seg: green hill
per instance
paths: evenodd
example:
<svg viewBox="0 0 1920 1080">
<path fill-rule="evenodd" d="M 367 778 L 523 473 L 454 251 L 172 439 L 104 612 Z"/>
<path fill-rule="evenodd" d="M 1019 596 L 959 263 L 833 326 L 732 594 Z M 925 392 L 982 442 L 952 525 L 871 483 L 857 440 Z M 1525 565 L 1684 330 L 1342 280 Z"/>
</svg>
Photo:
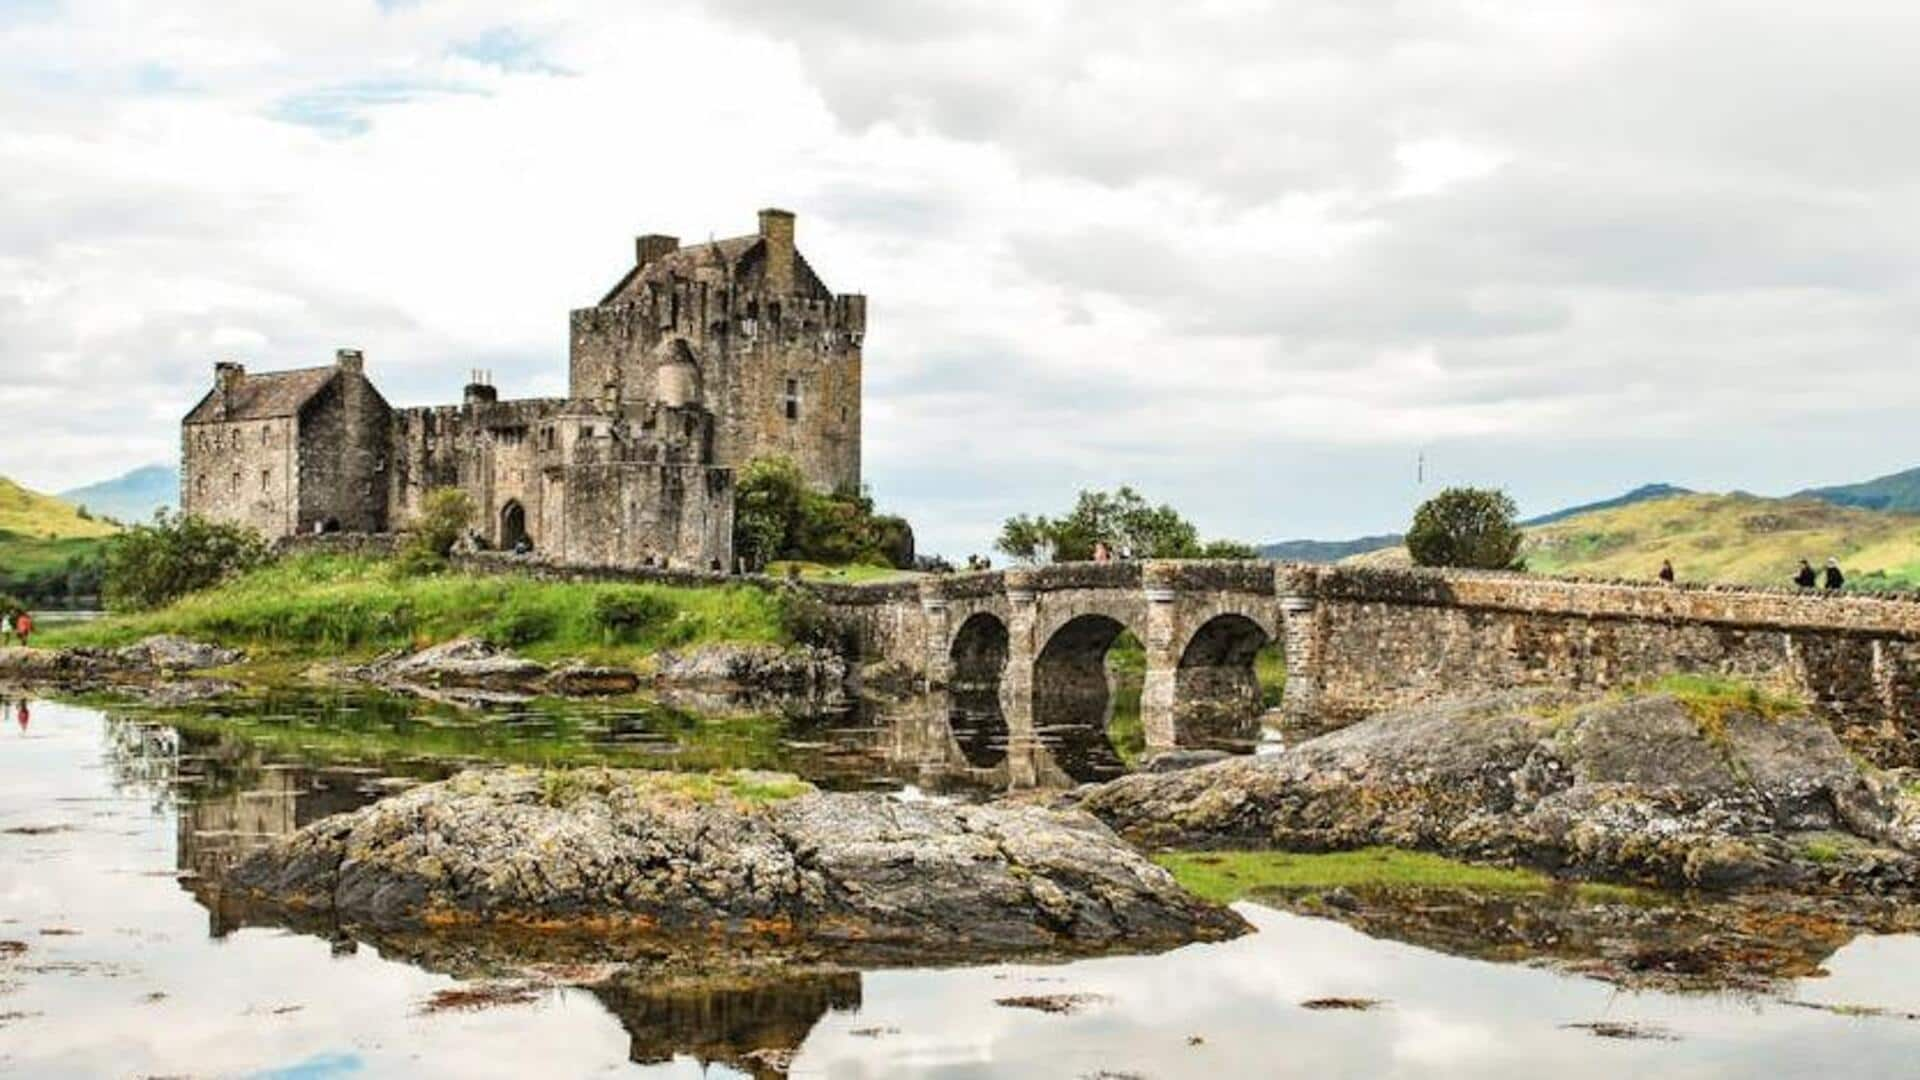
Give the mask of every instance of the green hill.
<svg viewBox="0 0 1920 1080">
<path fill-rule="evenodd" d="M 98 590 L 98 571 L 89 568 L 107 538 L 119 530 L 112 523 L 83 516 L 77 507 L 50 496 L 32 491 L 0 476 L 0 594 L 10 594 L 36 606 L 67 606 L 89 602 Z"/>
<path fill-rule="evenodd" d="M 1920 512 L 1920 469 L 1911 469 L 1860 483 L 1812 489 L 1799 493 L 1801 497 L 1811 498 L 1843 506 L 1901 512 Z"/>
<path fill-rule="evenodd" d="M 1839 558 L 1852 586 L 1865 589 L 1920 589 L 1920 516 L 1840 506 L 1810 498 L 1775 499 L 1745 494 L 1685 494 L 1594 511 L 1527 529 L 1523 552 L 1529 571 L 1585 577 L 1654 579 L 1663 559 L 1671 560 L 1681 581 L 1778 586 L 1789 583 L 1801 557 L 1820 565 L 1828 557 Z M 1408 561 L 1404 547 L 1357 557 L 1356 562 L 1403 565 Z"/>
</svg>

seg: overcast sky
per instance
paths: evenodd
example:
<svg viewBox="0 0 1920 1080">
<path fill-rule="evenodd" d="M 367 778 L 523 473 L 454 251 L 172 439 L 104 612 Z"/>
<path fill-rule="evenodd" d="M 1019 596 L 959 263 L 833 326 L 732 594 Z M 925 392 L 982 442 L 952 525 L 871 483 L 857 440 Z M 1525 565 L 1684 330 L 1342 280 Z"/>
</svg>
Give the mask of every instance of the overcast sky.
<svg viewBox="0 0 1920 1080">
<path fill-rule="evenodd" d="M 508 396 L 564 392 L 567 310 L 592 303 L 631 264 L 633 235 L 656 230 L 691 240 L 751 232 L 761 205 L 797 211 L 800 246 L 835 291 L 868 293 L 866 465 L 877 498 L 913 519 L 929 551 L 984 551 L 1005 515 L 1064 508 L 1078 487 L 1128 482 L 1187 511 L 1208 535 L 1260 540 L 1398 529 L 1419 497 L 1415 462 L 1424 451 L 1430 480 L 1503 485 L 1532 513 L 1653 481 L 1777 492 L 1920 465 L 1920 287 L 1920 6 L 1909 2 L 1218 0 L 885 0 L 673 0 L 277 3 L 0 1 L 0 473 L 52 491 L 176 457 L 177 419 L 205 390 L 216 358 L 264 369 L 325 363 L 338 345 L 366 349 L 369 370 L 396 405 L 454 400 L 469 368 L 490 368 Z"/>
</svg>

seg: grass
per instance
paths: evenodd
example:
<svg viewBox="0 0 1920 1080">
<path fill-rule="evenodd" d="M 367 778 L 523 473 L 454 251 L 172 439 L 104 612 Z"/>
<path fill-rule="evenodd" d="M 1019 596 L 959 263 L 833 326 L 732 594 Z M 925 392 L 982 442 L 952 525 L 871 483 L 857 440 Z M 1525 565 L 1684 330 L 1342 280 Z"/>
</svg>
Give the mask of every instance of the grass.
<svg viewBox="0 0 1920 1080">
<path fill-rule="evenodd" d="M 15 540 L 37 540 L 101 539 L 120 531 L 116 525 L 100 519 L 82 516 L 78 508 L 59 499 L 32 491 L 0 476 L 0 531 Z"/>
<path fill-rule="evenodd" d="M 1635 688 L 1634 692 L 1664 693 L 1675 697 L 1697 721 L 1704 736 L 1713 741 L 1724 741 L 1726 737 L 1726 719 L 1734 713 L 1743 713 L 1769 720 L 1803 713 L 1808 706 L 1802 699 L 1748 682 L 1724 676 L 1707 674 L 1675 674 L 1659 678 Z"/>
<path fill-rule="evenodd" d="M 53 628 L 44 636 L 45 645 L 122 645 L 155 633 L 173 633 L 246 650 L 260 657 L 336 658 L 425 645 L 464 636 L 479 636 L 538 660 L 578 657 L 601 663 L 628 664 L 661 649 L 711 642 L 786 643 L 780 597 L 754 586 L 684 587 L 618 584 L 541 582 L 515 575 L 489 577 L 454 574 L 414 577 L 399 575 L 387 561 L 360 556 L 306 555 L 291 557 L 153 612 L 119 615 L 89 623 Z"/>
<path fill-rule="evenodd" d="M 784 578 L 794 571 L 801 579 L 853 584 L 898 580 L 917 576 L 914 572 L 901 570 L 890 567 L 855 564 L 833 566 L 812 562 L 783 560 L 769 563 L 765 571 L 768 576 Z"/>
<path fill-rule="evenodd" d="M 1205 899 L 1225 904 L 1264 891 L 1300 891 L 1339 888 L 1377 888 L 1466 890 L 1484 892 L 1541 893 L 1571 887 L 1585 899 L 1608 902 L 1631 902 L 1645 894 L 1630 887 L 1590 883 L 1566 883 L 1536 871 L 1473 864 L 1433 854 L 1385 847 L 1371 847 L 1349 851 L 1312 854 L 1266 851 L 1173 852 L 1154 856 L 1186 889 Z"/>
</svg>

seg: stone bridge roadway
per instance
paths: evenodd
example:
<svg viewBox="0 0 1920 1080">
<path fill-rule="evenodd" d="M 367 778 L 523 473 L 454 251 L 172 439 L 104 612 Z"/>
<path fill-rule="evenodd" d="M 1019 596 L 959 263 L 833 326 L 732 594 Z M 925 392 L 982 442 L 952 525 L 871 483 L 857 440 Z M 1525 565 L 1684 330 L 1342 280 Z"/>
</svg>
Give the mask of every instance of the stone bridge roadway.
<svg viewBox="0 0 1920 1080">
<path fill-rule="evenodd" d="M 959 698 L 994 694 L 1011 739 L 1031 738 L 1039 727 L 1105 728 L 1111 709 L 1105 653 L 1125 629 L 1146 647 L 1142 718 L 1148 750 L 1247 743 L 1257 736 L 1262 697 L 1254 675 L 1254 654 L 1277 640 L 1285 650 L 1289 673 L 1281 709 L 1290 722 L 1308 727 L 1336 727 L 1381 710 L 1475 690 L 1522 686 L 1608 687 L 1672 672 L 1715 672 L 1771 684 L 1806 697 L 1863 754 L 1883 764 L 1920 764 L 1920 605 L 1911 598 L 1567 580 L 1526 575 L 1243 562 L 1152 561 L 1027 567 L 879 585 L 823 587 L 820 593 L 858 627 L 867 658 L 892 660 Z"/>
</svg>

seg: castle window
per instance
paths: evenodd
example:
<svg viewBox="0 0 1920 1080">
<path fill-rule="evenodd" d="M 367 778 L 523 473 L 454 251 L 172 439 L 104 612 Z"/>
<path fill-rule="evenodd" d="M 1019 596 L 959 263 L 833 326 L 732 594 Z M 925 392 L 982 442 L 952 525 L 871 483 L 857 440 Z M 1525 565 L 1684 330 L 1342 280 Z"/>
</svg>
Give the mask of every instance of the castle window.
<svg viewBox="0 0 1920 1080">
<path fill-rule="evenodd" d="M 239 490 L 241 481 L 241 475 L 238 471 L 234 471 L 230 476 L 230 494 L 237 494 Z"/>
<path fill-rule="evenodd" d="M 793 377 L 785 380 L 785 391 L 784 408 L 785 416 L 788 421 L 798 421 L 800 413 L 800 392 L 799 381 Z"/>
<path fill-rule="evenodd" d="M 197 496 L 204 498 L 207 494 L 207 483 L 205 475 L 196 478 L 195 488 Z"/>
<path fill-rule="evenodd" d="M 264 448 L 269 445 L 270 437 L 270 427 L 263 425 L 260 431 L 260 438 L 261 444 Z"/>
<path fill-rule="evenodd" d="M 270 490 L 271 482 L 271 470 L 263 469 L 260 473 L 260 489 L 262 493 L 266 493 Z"/>
</svg>

